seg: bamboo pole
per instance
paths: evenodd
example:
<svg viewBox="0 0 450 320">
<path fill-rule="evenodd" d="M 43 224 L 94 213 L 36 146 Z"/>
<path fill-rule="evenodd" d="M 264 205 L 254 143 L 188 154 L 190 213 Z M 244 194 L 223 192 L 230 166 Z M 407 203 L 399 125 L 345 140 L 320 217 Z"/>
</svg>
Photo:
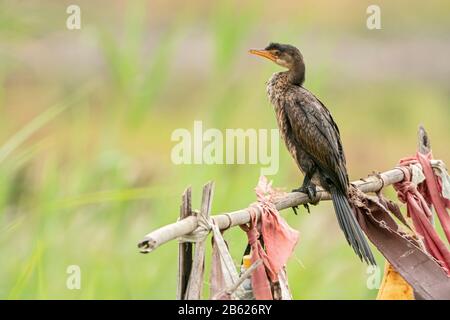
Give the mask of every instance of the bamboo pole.
<svg viewBox="0 0 450 320">
<path fill-rule="evenodd" d="M 142 253 L 149 253 L 165 243 L 183 236 L 193 233 L 198 228 L 198 221 L 196 216 L 192 215 L 177 222 L 164 226 L 149 233 L 137 244 Z M 399 169 L 396 168 L 379 174 L 372 175 L 367 178 L 355 181 L 352 184 L 364 193 L 377 192 L 385 187 L 402 181 L 404 177 L 403 172 Z M 221 230 L 248 223 L 250 220 L 250 216 L 246 208 L 232 212 L 218 215 L 210 217 Z M 305 204 L 311 202 L 305 193 L 293 192 L 295 193 L 287 193 L 275 202 L 276 208 L 282 210 L 295 206 Z M 330 194 L 319 188 L 316 197 L 313 202 L 327 200 L 331 199 Z M 432 160 L 432 164 L 437 162 L 437 160 Z M 260 212 L 256 213 L 259 217 Z"/>
</svg>

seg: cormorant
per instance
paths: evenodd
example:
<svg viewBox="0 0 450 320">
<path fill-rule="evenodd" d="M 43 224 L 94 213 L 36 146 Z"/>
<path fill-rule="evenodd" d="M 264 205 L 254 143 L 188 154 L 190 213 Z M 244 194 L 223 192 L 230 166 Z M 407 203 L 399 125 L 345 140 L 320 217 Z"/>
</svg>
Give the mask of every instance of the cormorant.
<svg viewBox="0 0 450 320">
<path fill-rule="evenodd" d="M 366 239 L 357 221 L 349 203 L 348 192 L 350 186 L 346 168 L 346 162 L 338 128 L 329 111 L 322 102 L 303 86 L 305 78 L 305 64 L 301 52 L 294 46 L 284 44 L 272 43 L 263 50 L 250 50 L 250 53 L 264 57 L 289 70 L 275 73 L 270 79 L 267 85 L 267 92 L 271 103 L 273 104 L 280 133 L 290 153 L 304 175 L 304 180 L 301 187 L 292 191 L 306 193 L 312 202 L 316 195 L 316 184 L 320 186 L 331 194 L 334 207 L 338 222 L 348 242 L 358 256 L 368 264 L 375 265 L 376 263 Z"/>
</svg>

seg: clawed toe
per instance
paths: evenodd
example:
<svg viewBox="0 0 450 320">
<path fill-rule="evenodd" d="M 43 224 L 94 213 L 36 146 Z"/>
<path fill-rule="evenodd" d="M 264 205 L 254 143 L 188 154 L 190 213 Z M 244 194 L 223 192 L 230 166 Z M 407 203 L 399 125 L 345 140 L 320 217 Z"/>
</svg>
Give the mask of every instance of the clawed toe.
<svg viewBox="0 0 450 320">
<path fill-rule="evenodd" d="M 303 204 L 303 205 L 307 211 L 309 215 L 310 213 L 310 209 L 308 203 L 307 203 Z"/>
<path fill-rule="evenodd" d="M 315 185 L 314 184 L 310 184 L 310 185 L 306 187 L 304 186 L 301 187 L 296 189 L 293 189 L 292 192 L 298 192 L 307 194 L 309 199 L 312 203 L 315 199 L 317 194 L 317 189 Z"/>
</svg>

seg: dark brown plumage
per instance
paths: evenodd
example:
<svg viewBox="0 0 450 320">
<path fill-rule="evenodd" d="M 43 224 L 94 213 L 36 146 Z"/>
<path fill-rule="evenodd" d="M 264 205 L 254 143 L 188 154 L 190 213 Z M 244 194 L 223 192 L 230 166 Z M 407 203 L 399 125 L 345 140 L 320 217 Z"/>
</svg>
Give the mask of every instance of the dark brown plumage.
<svg viewBox="0 0 450 320">
<path fill-rule="evenodd" d="M 250 50 L 251 53 L 267 58 L 288 69 L 284 72 L 275 73 L 268 82 L 267 87 L 269 98 L 274 107 L 280 133 L 289 151 L 305 177 L 302 186 L 292 191 L 304 192 L 313 200 L 316 193 L 316 185 L 319 185 L 331 193 L 336 215 L 340 226 L 348 242 L 360 258 L 370 264 L 375 265 L 375 261 L 364 235 L 354 215 L 348 200 L 348 194 L 349 182 L 346 167 L 346 162 L 341 140 L 339 130 L 328 109 L 310 92 L 302 86 L 305 79 L 305 66 L 302 55 L 298 49 L 290 45 L 272 43 L 263 50 Z"/>
</svg>

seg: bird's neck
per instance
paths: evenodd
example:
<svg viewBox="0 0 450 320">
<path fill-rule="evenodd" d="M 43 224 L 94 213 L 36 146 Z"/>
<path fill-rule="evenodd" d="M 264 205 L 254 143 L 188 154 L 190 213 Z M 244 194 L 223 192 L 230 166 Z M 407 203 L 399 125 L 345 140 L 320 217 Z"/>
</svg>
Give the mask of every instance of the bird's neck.
<svg viewBox="0 0 450 320">
<path fill-rule="evenodd" d="M 305 79 L 305 65 L 303 61 L 299 61 L 287 72 L 288 76 L 288 80 L 291 84 L 300 86 L 304 83 Z"/>
</svg>

